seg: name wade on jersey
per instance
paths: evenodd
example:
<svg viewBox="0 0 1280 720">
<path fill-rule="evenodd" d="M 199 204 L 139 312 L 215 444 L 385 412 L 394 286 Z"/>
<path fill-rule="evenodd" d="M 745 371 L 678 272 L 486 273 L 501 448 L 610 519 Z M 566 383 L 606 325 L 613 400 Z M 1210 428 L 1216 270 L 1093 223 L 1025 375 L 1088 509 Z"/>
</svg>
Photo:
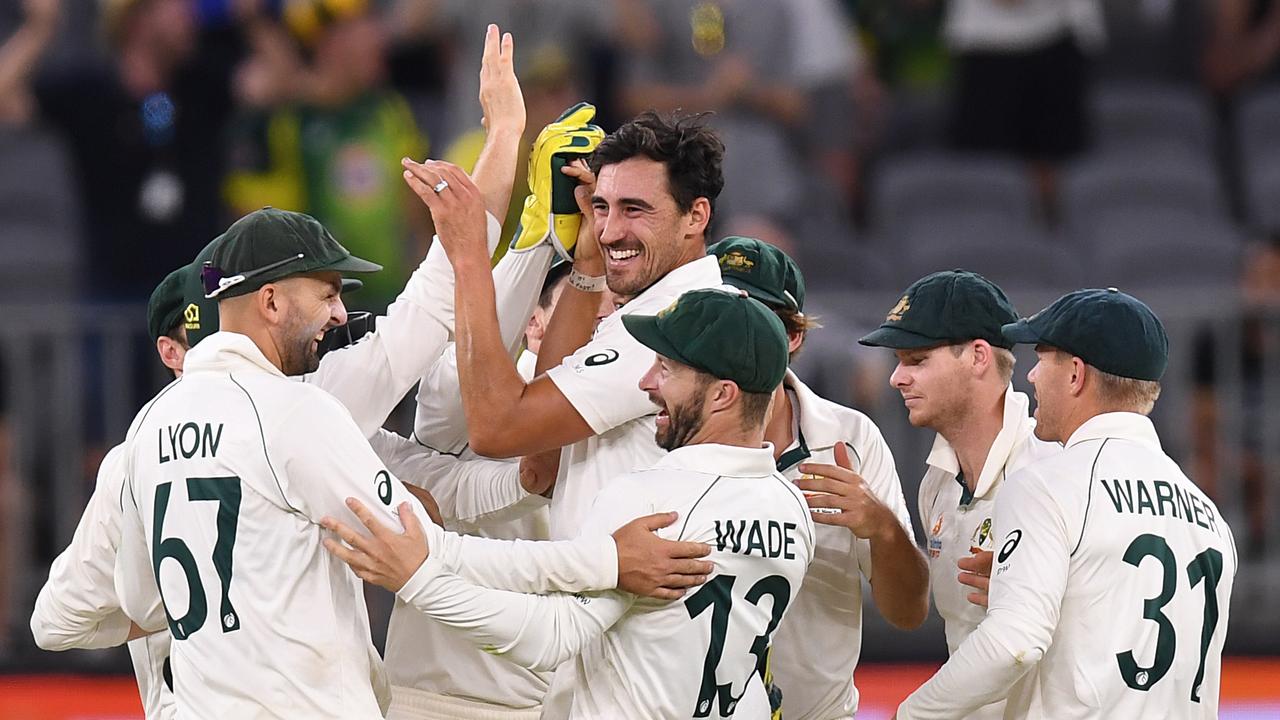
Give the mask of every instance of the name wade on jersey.
<svg viewBox="0 0 1280 720">
<path fill-rule="evenodd" d="M 772 520 L 764 522 L 757 520 L 715 520 L 715 529 L 717 550 L 750 556 L 754 553 L 764 558 L 781 558 L 791 560 L 796 558 L 793 548 L 795 541 L 794 534 L 798 524 L 789 522 L 782 523 Z"/>
<path fill-rule="evenodd" d="M 187 422 L 158 429 L 158 451 L 160 464 L 179 459 L 190 459 L 198 455 L 202 457 L 216 457 L 224 426 L 220 423 L 215 428 L 209 423 L 201 423 Z"/>
<path fill-rule="evenodd" d="M 1117 513 L 1144 514 L 1163 517 L 1167 515 L 1193 523 L 1216 534 L 1220 534 L 1216 526 L 1216 520 L 1212 506 L 1200 498 L 1197 493 L 1183 489 L 1177 485 L 1163 480 L 1125 479 L 1099 479 Z"/>
</svg>

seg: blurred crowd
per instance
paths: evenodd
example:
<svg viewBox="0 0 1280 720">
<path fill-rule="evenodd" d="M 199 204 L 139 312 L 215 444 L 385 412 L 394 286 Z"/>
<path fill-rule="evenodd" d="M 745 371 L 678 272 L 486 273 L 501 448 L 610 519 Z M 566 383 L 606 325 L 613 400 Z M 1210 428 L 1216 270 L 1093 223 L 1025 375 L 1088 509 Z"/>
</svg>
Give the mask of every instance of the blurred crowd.
<svg viewBox="0 0 1280 720">
<path fill-rule="evenodd" d="M 142 300 L 158 278 L 202 247 L 228 220 L 265 204 L 316 214 L 351 249 L 389 268 L 360 298 L 372 308 L 387 302 L 430 239 L 430 221 L 418 203 L 409 202 L 395 163 L 402 156 L 473 160 L 480 145 L 475 73 L 483 27 L 491 21 L 513 31 L 533 129 L 576 100 L 589 97 L 603 109 L 605 129 L 647 107 L 711 112 L 730 149 L 719 232 L 756 235 L 804 255 L 816 247 L 852 242 L 880 220 L 869 198 L 877 164 L 895 154 L 929 148 L 1012 156 L 1026 163 L 1036 215 L 1052 227 L 1063 213 L 1059 189 L 1062 165 L 1095 149 L 1095 85 L 1125 78 L 1196 89 L 1211 107 L 1217 129 L 1210 149 L 1238 217 L 1244 210 L 1236 145 L 1230 138 L 1234 100 L 1280 68 L 1280 3 L 1261 0 L 399 0 L 19 0 L 0 10 L 0 124 L 50 129 L 68 148 L 82 240 L 80 286 L 92 301 Z"/>
<path fill-rule="evenodd" d="M 1152 250 L 1186 234 L 1187 274 L 1209 275 L 1214 256 L 1245 292 L 1244 367 L 1215 365 L 1211 338 L 1196 358 L 1196 480 L 1213 488 L 1221 439 L 1214 379 L 1233 372 L 1252 384 L 1261 376 L 1262 327 L 1280 303 L 1280 164 L 1280 116 L 1280 94 L 1254 102 L 1280 79 L 1280 0 L 4 0 L 0 13 L 0 301 L 81 300 L 90 303 L 141 303 L 166 273 L 185 263 L 234 218 L 265 205 L 311 213 L 354 253 L 385 266 L 351 302 L 375 311 L 391 300 L 431 241 L 431 219 L 401 181 L 399 158 L 441 157 L 469 168 L 482 144 L 477 77 L 484 26 L 493 22 L 512 32 L 531 134 L 581 98 L 595 102 L 606 131 L 645 108 L 707 112 L 726 141 L 725 184 L 711 237 L 738 234 L 761 238 L 797 256 L 816 287 L 898 282 L 946 264 L 948 245 L 1004 258 L 1029 282 L 1068 278 L 1066 264 L 1088 264 L 1063 237 L 1089 234 L 1093 255 L 1150 272 Z M 1262 439 L 1247 438 L 1248 547 L 1261 549 L 1265 532 Z M 1031 236 L 1045 270 L 989 240 L 994 231 L 1005 243 Z M 990 173 L 977 161 L 956 169 L 943 160 L 960 153 L 1003 162 Z M 505 232 L 512 234 L 527 187 L 518 176 Z M 8 466 L 3 387 L 0 381 L 0 474 Z M 1222 229 L 1235 245 L 1225 254 L 1203 238 Z M 910 162 L 924 152 L 933 158 L 912 179 Z M 1107 215 L 1115 198 L 1124 198 L 1123 218 Z M 936 199 L 930 187 L 949 176 Z"/>
</svg>

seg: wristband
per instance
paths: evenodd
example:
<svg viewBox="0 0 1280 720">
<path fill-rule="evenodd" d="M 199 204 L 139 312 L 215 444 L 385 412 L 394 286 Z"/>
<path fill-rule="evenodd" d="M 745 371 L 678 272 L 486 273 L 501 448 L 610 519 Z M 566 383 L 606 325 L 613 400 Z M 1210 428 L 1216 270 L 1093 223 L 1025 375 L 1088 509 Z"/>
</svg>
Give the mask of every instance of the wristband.
<svg viewBox="0 0 1280 720">
<path fill-rule="evenodd" d="M 590 276 L 583 274 L 573 267 L 567 279 L 570 286 L 584 292 L 602 292 L 606 287 L 606 276 Z"/>
</svg>

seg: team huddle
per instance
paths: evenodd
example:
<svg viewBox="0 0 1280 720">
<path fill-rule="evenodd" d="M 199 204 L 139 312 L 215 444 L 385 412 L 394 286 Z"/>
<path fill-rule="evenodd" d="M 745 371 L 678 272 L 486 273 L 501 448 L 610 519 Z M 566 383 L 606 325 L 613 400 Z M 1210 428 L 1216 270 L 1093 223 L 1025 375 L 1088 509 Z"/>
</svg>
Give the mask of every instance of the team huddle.
<svg viewBox="0 0 1280 720">
<path fill-rule="evenodd" d="M 1230 529 L 1213 504 L 1164 452 L 1149 418 L 1169 358 L 1165 329 L 1146 304 L 1116 289 L 1076 290 L 1023 320 L 998 286 L 968 270 L 935 272 L 888 299 L 885 323 L 859 341 L 896 354 L 890 385 L 901 392 L 912 425 L 937 433 L 918 498 L 926 545 L 917 546 L 891 450 L 868 416 L 815 395 L 787 366 L 812 330 L 800 267 L 781 250 L 754 238 L 707 236 L 723 177 L 724 144 L 700 118 L 643 113 L 608 135 L 592 124 L 595 108 L 578 104 L 537 135 L 527 166 L 530 191 L 512 242 L 494 265 L 526 117 L 512 62 L 512 38 L 489 27 L 480 76 L 486 144 L 471 174 L 445 162 L 403 160 L 405 182 L 430 210 L 438 236 L 398 298 L 377 320 L 348 316 L 341 294 L 380 266 L 353 256 L 313 217 L 268 207 L 241 218 L 153 292 L 147 328 L 174 380 L 145 405 L 100 466 L 96 488 L 70 546 L 55 560 L 30 622 L 38 645 L 51 650 L 129 645 L 147 718 L 771 718 L 834 720 L 856 715 L 864 581 L 885 620 L 906 631 L 924 623 L 931 597 L 944 621 L 950 660 L 898 707 L 897 718 L 1216 718 L 1222 653 L 1237 558 Z M 363 582 L 396 593 L 383 658 L 373 646 Z M 1033 344 L 1036 405 L 1011 386 L 1016 343 Z M 383 430 L 388 414 L 417 386 L 413 437 Z"/>
</svg>

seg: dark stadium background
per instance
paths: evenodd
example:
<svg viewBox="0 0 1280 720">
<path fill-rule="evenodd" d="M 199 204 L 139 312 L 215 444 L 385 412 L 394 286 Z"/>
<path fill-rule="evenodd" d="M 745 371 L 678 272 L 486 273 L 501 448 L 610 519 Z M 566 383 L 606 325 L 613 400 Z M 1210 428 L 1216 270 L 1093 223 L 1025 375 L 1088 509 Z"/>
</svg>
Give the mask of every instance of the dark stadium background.
<svg viewBox="0 0 1280 720">
<path fill-rule="evenodd" d="M 987 137 L 978 150 L 952 111 L 964 97 L 959 80 L 971 68 L 942 38 L 945 0 L 793 0 L 702 2 L 531 0 L 383 0 L 368 3 L 378 33 L 332 40 L 329 28 L 279 20 L 280 0 L 145 0 L 176 5 L 190 24 L 150 30 L 178 69 L 162 87 L 131 95 L 112 84 L 122 45 L 101 19 L 131 0 L 2 0 L 0 43 L 23 34 L 29 8 L 61 4 L 59 20 L 34 71 L 0 90 L 0 718 L 140 717 L 125 650 L 46 653 L 35 648 L 27 625 L 34 597 L 76 526 L 103 452 L 121 439 L 134 411 L 165 382 L 146 337 L 143 304 L 154 285 L 245 209 L 271 204 L 312 212 L 334 227 L 359 229 L 338 239 L 392 256 L 385 282 L 350 298 L 353 308 L 378 310 L 419 257 L 431 231 L 420 209 L 366 219 L 371 202 L 407 208 L 396 168 L 378 165 L 370 144 L 389 144 L 467 164 L 479 148 L 475 84 L 483 26 L 491 21 L 514 33 L 533 133 L 562 107 L 584 97 L 597 103 L 606 130 L 653 101 L 655 86 L 688 90 L 685 111 L 714 110 L 728 142 L 727 186 L 712 235 L 753 235 L 785 247 L 807 273 L 810 309 L 825 326 L 812 334 L 795 368 L 819 393 L 870 413 L 891 444 L 911 512 L 932 434 L 911 429 L 888 382 L 890 356 L 855 345 L 911 280 L 933 270 L 964 266 L 1000 282 L 1025 315 L 1078 286 L 1117 286 L 1148 301 L 1169 326 L 1172 361 L 1154 417 L 1166 449 L 1211 494 L 1234 529 L 1241 560 L 1232 603 L 1223 686 L 1223 718 L 1280 716 L 1280 524 L 1273 522 L 1280 493 L 1280 2 L 1244 0 L 1100 0 L 1105 42 L 1074 42 L 1071 81 L 1026 65 L 1023 92 L 1015 97 L 979 93 L 968 122 L 996 123 L 1078 91 L 1080 117 L 1053 117 L 1054 140 L 1079 132 L 1079 145 L 1031 157 L 1024 138 Z M 946 656 L 938 617 L 911 634 L 892 630 L 868 607 L 858 679 L 866 718 L 883 717 Z M 257 55 L 249 23 L 286 40 L 319 69 L 326 54 L 363 59 L 343 80 L 354 93 L 316 109 L 288 96 L 290 75 Z M 401 121 L 373 136 L 341 137 L 340 115 L 368 102 Z M 387 596 L 370 592 L 379 643 L 389 608 Z M 751 88 L 777 90 L 769 106 L 745 106 L 741 99 Z M 1024 391 L 1029 358 L 1021 354 L 1014 384 Z M 406 407 L 388 422 L 403 430 L 412 410 Z M 328 169 L 327 185 L 306 174 L 308 166 Z M 293 145 L 279 138 L 290 127 L 300 129 Z"/>
</svg>

